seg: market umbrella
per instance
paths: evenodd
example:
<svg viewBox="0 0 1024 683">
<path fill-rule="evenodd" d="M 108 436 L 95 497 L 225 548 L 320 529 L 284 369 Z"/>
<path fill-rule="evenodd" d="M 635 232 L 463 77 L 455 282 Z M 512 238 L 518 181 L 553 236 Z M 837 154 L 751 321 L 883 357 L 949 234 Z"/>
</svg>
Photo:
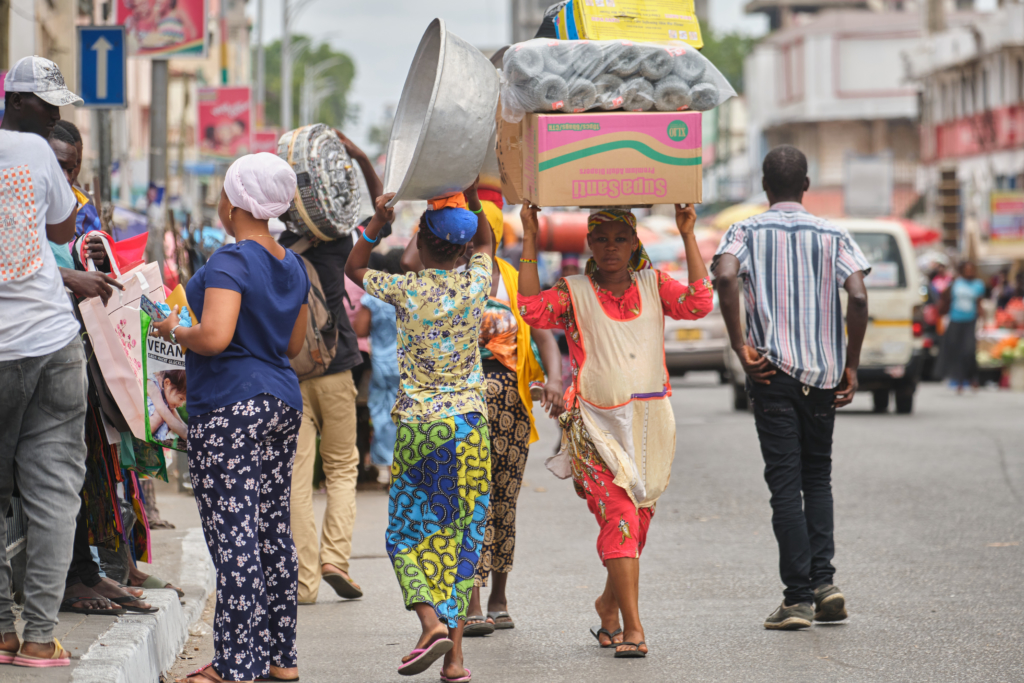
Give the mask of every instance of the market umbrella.
<svg viewBox="0 0 1024 683">
<path fill-rule="evenodd" d="M 710 221 L 711 226 L 719 230 L 726 230 L 733 224 L 764 212 L 769 208 L 767 203 L 754 202 L 737 204 L 727 208 L 715 215 Z"/>
<path fill-rule="evenodd" d="M 941 235 L 938 231 L 910 220 L 905 219 L 900 221 L 909 236 L 914 247 L 919 247 L 939 241 Z"/>
</svg>

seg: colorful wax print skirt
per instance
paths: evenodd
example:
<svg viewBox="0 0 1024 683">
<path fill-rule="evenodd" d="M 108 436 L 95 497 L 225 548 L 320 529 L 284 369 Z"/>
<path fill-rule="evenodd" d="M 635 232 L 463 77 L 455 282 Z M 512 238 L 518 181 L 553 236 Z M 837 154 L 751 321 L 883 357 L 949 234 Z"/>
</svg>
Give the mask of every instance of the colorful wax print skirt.
<svg viewBox="0 0 1024 683">
<path fill-rule="evenodd" d="M 466 617 L 476 568 L 483 542 L 491 483 L 490 439 L 486 418 L 475 412 L 426 422 L 399 424 L 392 468 L 392 480 L 389 497 L 389 524 L 386 534 L 386 547 L 401 587 L 407 609 L 418 603 L 433 605 L 440 621 L 454 629 Z"/>
</svg>

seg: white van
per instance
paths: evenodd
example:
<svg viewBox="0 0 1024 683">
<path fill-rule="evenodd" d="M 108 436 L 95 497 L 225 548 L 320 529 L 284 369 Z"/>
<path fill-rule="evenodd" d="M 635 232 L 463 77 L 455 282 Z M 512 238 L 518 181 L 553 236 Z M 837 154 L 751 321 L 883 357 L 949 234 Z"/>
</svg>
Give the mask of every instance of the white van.
<svg viewBox="0 0 1024 683">
<path fill-rule="evenodd" d="M 924 349 L 920 321 L 922 305 L 921 285 L 912 244 L 901 222 L 890 219 L 834 219 L 833 223 L 848 230 L 863 251 L 873 270 L 866 280 L 869 305 L 869 322 L 862 350 L 858 374 L 859 392 L 872 392 L 875 412 L 887 412 L 891 396 L 895 394 L 896 413 L 911 414 L 924 360 Z M 745 386 L 745 374 L 734 352 L 729 347 L 726 351 L 726 360 L 733 383 L 735 410 L 747 410 L 748 402 Z M 845 311 L 846 295 L 844 291 L 840 294 Z"/>
</svg>

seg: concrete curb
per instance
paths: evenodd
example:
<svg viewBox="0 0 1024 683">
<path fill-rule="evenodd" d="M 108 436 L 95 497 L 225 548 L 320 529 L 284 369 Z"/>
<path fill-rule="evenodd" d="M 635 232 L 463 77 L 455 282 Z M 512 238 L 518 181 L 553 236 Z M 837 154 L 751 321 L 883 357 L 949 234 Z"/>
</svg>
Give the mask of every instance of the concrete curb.
<svg viewBox="0 0 1024 683">
<path fill-rule="evenodd" d="M 123 616 L 83 655 L 72 673 L 71 683 L 158 683 L 162 673 L 171 668 L 189 635 L 189 628 L 198 620 L 215 585 L 215 572 L 200 528 L 192 528 L 182 541 L 182 558 L 181 583 L 187 597 L 180 600 L 173 590 L 146 590 L 146 600 L 159 610 L 153 614 L 128 614 Z"/>
</svg>

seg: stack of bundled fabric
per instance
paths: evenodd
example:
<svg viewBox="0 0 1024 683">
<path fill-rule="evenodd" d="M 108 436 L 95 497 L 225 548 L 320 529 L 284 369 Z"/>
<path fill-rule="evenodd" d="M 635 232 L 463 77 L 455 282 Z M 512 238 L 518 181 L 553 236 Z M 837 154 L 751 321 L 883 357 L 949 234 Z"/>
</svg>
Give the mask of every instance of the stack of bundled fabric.
<svg viewBox="0 0 1024 683">
<path fill-rule="evenodd" d="M 655 111 L 708 111 L 736 94 L 719 70 L 694 48 L 682 44 L 667 46 L 619 41 L 566 41 L 536 39 L 511 46 L 504 56 L 502 93 L 503 117 L 510 122 L 518 122 L 526 112 L 555 112 L 576 113 L 593 110 Z"/>
<path fill-rule="evenodd" d="M 360 194 L 357 172 L 352 161 L 338 137 L 331 128 L 323 124 L 313 124 L 285 133 L 278 141 L 277 154 L 291 165 L 298 179 L 297 196 L 286 213 L 281 218 L 290 231 L 324 241 L 330 241 L 349 234 L 358 222 L 360 209 Z"/>
</svg>

